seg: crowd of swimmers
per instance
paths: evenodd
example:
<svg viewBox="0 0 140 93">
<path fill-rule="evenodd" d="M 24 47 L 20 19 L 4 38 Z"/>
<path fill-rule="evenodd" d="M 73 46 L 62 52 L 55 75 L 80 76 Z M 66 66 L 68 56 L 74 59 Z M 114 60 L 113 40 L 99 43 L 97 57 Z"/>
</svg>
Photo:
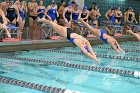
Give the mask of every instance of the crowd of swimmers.
<svg viewBox="0 0 140 93">
<path fill-rule="evenodd" d="M 104 29 L 99 29 L 98 24 L 98 20 L 101 15 L 100 11 L 97 4 L 96 3 L 92 3 L 92 8 L 88 9 L 87 10 L 87 6 L 84 6 L 81 10 L 79 7 L 76 3 L 75 1 L 69 2 L 68 3 L 66 8 L 66 4 L 65 0 L 61 0 L 61 6 L 58 8 L 56 1 L 52 1 L 52 2 L 49 6 L 45 7 L 43 3 L 45 2 L 43 0 L 39 0 L 39 4 L 37 4 L 35 0 L 29 0 L 31 1 L 27 4 L 26 0 L 15 0 L 17 1 L 11 0 L 6 0 L 0 4 L 0 28 L 4 30 L 7 34 L 7 38 L 11 38 L 10 32 L 6 29 L 6 24 L 13 24 L 19 27 L 19 31 L 23 33 L 25 22 L 25 18 L 27 14 L 28 11 L 29 13 L 29 24 L 28 35 L 28 39 L 41 39 L 41 37 L 42 33 L 38 34 L 41 29 L 40 30 L 40 25 L 37 24 L 40 23 L 44 23 L 50 25 L 56 33 L 57 33 L 61 36 L 66 38 L 73 44 L 79 47 L 83 53 L 97 62 L 98 62 L 96 55 L 97 54 L 93 51 L 91 46 L 88 40 L 79 33 L 77 33 L 75 22 L 79 22 L 84 26 L 82 27 L 87 28 L 90 33 L 97 37 L 98 37 L 106 43 L 110 44 L 114 50 L 118 52 L 118 53 L 122 53 L 123 52 L 115 38 L 105 33 Z M 121 24 L 121 20 L 123 16 L 122 11 L 121 13 L 120 7 L 114 8 L 116 7 L 111 7 L 107 12 L 105 15 L 106 18 L 112 22 L 117 24 Z M 135 15 L 134 10 L 130 6 L 124 14 L 125 21 L 128 21 L 138 23 L 135 17 Z M 126 28 L 128 33 L 132 34 L 133 35 L 139 40 L 140 40 L 140 38 L 138 34 L 132 32 L 130 27 L 128 25 Z M 19 34 L 19 38 L 22 38 L 21 34 L 20 36 Z M 81 28 L 82 32 L 83 28 Z"/>
</svg>

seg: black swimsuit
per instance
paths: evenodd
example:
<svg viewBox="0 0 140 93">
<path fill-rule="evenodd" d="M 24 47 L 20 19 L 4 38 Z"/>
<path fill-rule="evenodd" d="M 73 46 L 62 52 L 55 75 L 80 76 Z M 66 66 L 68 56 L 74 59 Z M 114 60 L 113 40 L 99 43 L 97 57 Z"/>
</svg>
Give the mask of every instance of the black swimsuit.
<svg viewBox="0 0 140 93">
<path fill-rule="evenodd" d="M 37 17 L 38 16 L 31 16 L 30 14 L 29 18 L 30 17 L 35 21 Z"/>
<path fill-rule="evenodd" d="M 73 32 L 71 28 L 67 28 L 67 39 L 70 40 L 72 38 L 70 36 Z"/>
<path fill-rule="evenodd" d="M 81 18 L 85 18 L 87 15 L 87 13 L 82 13 L 81 16 Z M 85 22 L 87 22 L 87 19 L 84 19 Z"/>
<path fill-rule="evenodd" d="M 132 21 L 132 14 L 129 14 L 128 20 L 131 21 Z"/>
<path fill-rule="evenodd" d="M 65 18 L 69 21 L 68 22 L 70 21 L 71 11 L 67 10 L 65 14 Z"/>
<path fill-rule="evenodd" d="M 119 23 L 121 21 L 121 17 L 116 17 L 114 18 L 118 20 Z M 121 14 L 117 13 L 118 16 L 121 16 L 119 15 Z"/>
<path fill-rule="evenodd" d="M 11 22 L 16 18 L 17 18 L 16 12 L 15 8 L 10 8 L 10 7 L 5 11 L 7 11 L 7 15 L 6 16 L 9 20 Z"/>
<path fill-rule="evenodd" d="M 2 18 L 0 15 L 0 23 L 3 23 Z"/>
</svg>

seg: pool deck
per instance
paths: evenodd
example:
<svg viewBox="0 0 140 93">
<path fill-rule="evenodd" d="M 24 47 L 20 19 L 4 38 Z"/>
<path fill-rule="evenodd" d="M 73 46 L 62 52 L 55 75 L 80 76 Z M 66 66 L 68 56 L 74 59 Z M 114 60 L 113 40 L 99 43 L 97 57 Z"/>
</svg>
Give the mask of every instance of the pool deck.
<svg viewBox="0 0 140 93">
<path fill-rule="evenodd" d="M 0 50 L 1 54 L 3 52 L 8 52 L 21 51 L 25 51 L 32 50 L 41 49 L 54 48 L 65 47 L 69 47 L 73 46 L 68 40 L 62 39 L 64 40 L 26 40 L 19 42 L 4 42 L 6 43 L 0 42 Z M 118 42 L 134 41 L 136 41 L 136 38 L 132 36 L 123 36 L 119 37 L 114 37 L 116 38 Z M 91 45 L 94 45 L 103 44 L 105 43 L 98 38 L 88 38 L 89 42 L 90 40 Z"/>
</svg>

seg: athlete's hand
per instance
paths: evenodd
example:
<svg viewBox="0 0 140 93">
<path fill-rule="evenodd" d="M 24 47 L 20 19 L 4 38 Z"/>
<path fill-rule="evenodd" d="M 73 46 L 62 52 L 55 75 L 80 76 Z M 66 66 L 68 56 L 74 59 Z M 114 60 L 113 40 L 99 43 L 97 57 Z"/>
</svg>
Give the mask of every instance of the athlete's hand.
<svg viewBox="0 0 140 93">
<path fill-rule="evenodd" d="M 43 20 L 42 21 L 43 17 L 42 19 L 38 19 L 37 22 L 42 22 Z"/>
<path fill-rule="evenodd" d="M 0 24 L 0 28 L 5 29 L 7 28 L 7 26 L 3 24 Z"/>
<path fill-rule="evenodd" d="M 81 18 L 79 19 L 77 20 L 79 21 L 83 21 L 83 19 Z"/>
</svg>

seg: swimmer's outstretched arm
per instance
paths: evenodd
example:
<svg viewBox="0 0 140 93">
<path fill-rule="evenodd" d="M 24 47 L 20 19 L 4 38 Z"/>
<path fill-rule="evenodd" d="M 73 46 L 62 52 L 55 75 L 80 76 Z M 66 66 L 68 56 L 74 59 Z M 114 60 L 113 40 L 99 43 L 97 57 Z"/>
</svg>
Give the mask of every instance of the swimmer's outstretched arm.
<svg viewBox="0 0 140 93">
<path fill-rule="evenodd" d="M 90 41 L 86 42 L 86 46 L 87 46 L 90 52 L 93 56 L 97 56 L 96 55 L 91 46 L 89 42 Z"/>
<path fill-rule="evenodd" d="M 90 58 L 96 61 L 97 63 L 98 61 L 98 60 L 96 56 L 97 55 L 93 55 L 86 51 L 83 45 L 80 45 L 79 47 L 85 55 L 86 55 Z"/>
<path fill-rule="evenodd" d="M 116 52 L 121 53 L 125 52 L 120 48 L 120 47 L 118 42 L 117 42 L 113 37 L 109 39 L 108 42 Z"/>
</svg>

